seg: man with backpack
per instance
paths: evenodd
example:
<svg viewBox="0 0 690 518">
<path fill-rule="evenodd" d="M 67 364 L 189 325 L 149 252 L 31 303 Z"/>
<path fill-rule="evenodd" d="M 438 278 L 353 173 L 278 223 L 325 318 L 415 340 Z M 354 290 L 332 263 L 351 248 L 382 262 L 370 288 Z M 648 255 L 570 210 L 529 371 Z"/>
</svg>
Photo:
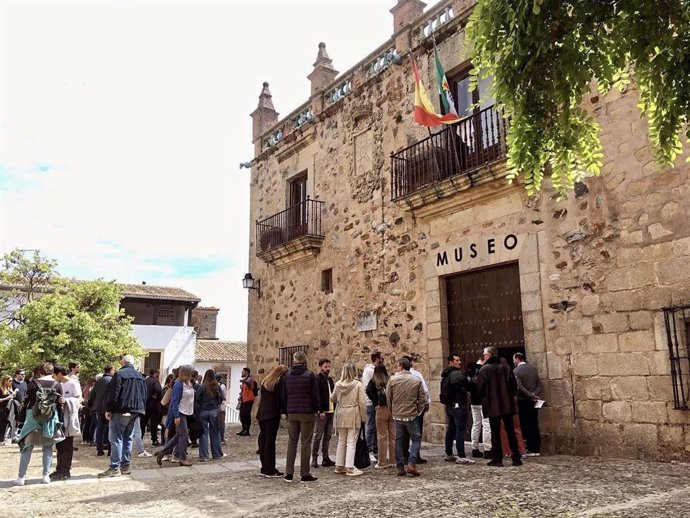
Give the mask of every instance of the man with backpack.
<svg viewBox="0 0 690 518">
<path fill-rule="evenodd" d="M 459 356 L 452 354 L 448 356 L 448 367 L 441 373 L 441 385 L 440 400 L 445 406 L 445 410 L 448 417 L 448 424 L 445 437 L 445 460 L 449 462 L 454 461 L 458 464 L 475 464 L 474 460 L 466 458 L 464 439 L 467 417 L 467 379 L 461 368 L 461 360 Z M 455 441 L 457 457 L 453 453 L 453 445 Z"/>
<path fill-rule="evenodd" d="M 241 431 L 236 434 L 240 436 L 250 436 L 251 416 L 252 408 L 256 397 L 258 394 L 258 385 L 251 375 L 251 370 L 246 366 L 242 371 L 242 376 L 240 382 L 241 387 L 239 399 L 240 405 L 239 412 L 239 416 L 241 424 Z"/>
<path fill-rule="evenodd" d="M 99 478 L 120 476 L 120 474 L 131 474 L 131 466 L 132 436 L 136 419 L 145 413 L 146 389 L 143 376 L 133 367 L 134 359 L 132 355 L 125 355 L 121 360 L 121 367 L 113 377 L 108 387 L 105 418 L 109 421 L 109 439 L 111 446 L 111 459 L 109 468 L 98 475 Z"/>
<path fill-rule="evenodd" d="M 43 470 L 42 483 L 50 484 L 50 471 L 52 463 L 52 445 L 65 439 L 58 422 L 58 404 L 64 404 L 60 385 L 53 377 L 53 364 L 46 362 L 40 367 L 40 376 L 32 380 L 28 388 L 27 397 L 25 401 L 26 411 L 25 421 L 18 439 L 21 454 L 18 475 L 14 485 L 23 486 L 34 446 L 41 446 L 42 450 Z"/>
</svg>

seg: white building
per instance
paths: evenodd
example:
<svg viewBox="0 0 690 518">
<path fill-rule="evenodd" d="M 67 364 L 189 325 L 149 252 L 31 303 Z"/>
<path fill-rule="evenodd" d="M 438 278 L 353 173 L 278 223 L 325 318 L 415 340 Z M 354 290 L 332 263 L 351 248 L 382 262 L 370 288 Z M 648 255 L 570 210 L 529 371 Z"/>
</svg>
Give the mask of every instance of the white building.
<svg viewBox="0 0 690 518">
<path fill-rule="evenodd" d="M 133 333 L 148 354 L 144 362 L 144 370 L 147 374 L 153 367 L 160 370 L 162 379 L 177 366 L 185 364 L 195 365 L 195 357 L 196 333 L 191 324 L 191 312 L 200 303 L 200 298 L 180 288 L 162 287 L 158 286 L 121 284 L 123 298 L 120 303 L 126 314 L 133 317 Z"/>
<path fill-rule="evenodd" d="M 241 372 L 246 365 L 247 355 L 247 342 L 242 342 L 215 340 L 205 340 L 199 339 L 196 343 L 196 356 L 195 369 L 203 376 L 208 369 L 212 369 L 223 378 L 229 390 L 227 400 L 232 409 L 239 396 Z"/>
</svg>

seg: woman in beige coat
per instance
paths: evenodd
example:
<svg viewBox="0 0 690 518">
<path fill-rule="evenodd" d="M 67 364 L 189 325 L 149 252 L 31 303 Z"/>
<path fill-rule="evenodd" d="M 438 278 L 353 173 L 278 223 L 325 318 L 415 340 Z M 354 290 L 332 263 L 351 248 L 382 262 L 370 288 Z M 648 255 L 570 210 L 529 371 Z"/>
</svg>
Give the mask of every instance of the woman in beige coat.
<svg viewBox="0 0 690 518">
<path fill-rule="evenodd" d="M 349 476 L 357 476 L 364 473 L 354 466 L 354 460 L 357 437 L 362 423 L 366 418 L 366 397 L 363 385 L 357 378 L 357 371 L 354 365 L 347 362 L 343 367 L 341 378 L 335 385 L 331 397 L 332 402 L 336 405 L 335 414 L 335 423 L 338 433 L 338 438 L 335 473 L 344 473 Z"/>
</svg>

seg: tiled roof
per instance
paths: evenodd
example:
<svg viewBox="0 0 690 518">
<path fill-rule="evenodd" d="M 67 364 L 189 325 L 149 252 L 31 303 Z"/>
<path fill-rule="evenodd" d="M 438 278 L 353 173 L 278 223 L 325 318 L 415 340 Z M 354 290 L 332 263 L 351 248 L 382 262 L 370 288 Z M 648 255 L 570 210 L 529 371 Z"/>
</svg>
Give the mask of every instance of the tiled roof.
<svg viewBox="0 0 690 518">
<path fill-rule="evenodd" d="M 200 302 L 200 298 L 180 288 L 148 285 L 140 284 L 118 284 L 122 290 L 123 296 L 127 298 L 144 299 L 154 299 L 189 302 Z"/>
<path fill-rule="evenodd" d="M 247 343 L 243 342 L 212 340 L 196 340 L 196 362 L 246 362 L 247 358 Z"/>
</svg>

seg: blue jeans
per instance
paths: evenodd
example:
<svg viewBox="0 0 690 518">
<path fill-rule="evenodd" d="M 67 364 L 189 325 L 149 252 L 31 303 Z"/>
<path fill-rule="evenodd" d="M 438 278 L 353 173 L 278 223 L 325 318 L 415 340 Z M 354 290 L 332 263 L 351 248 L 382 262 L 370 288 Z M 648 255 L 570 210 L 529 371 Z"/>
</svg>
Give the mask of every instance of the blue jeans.
<svg viewBox="0 0 690 518">
<path fill-rule="evenodd" d="M 213 458 L 221 458 L 223 454 L 221 446 L 221 438 L 218 423 L 218 409 L 201 410 L 198 416 L 202 423 L 204 432 L 199 441 L 199 457 L 202 459 L 209 459 L 209 441 L 210 439 L 211 453 Z"/>
<path fill-rule="evenodd" d="M 421 445 L 421 434 L 419 425 L 419 421 L 417 419 L 410 421 L 401 421 L 395 420 L 396 436 L 396 464 L 398 468 L 404 467 L 404 438 L 405 432 L 409 435 L 411 442 L 408 464 L 412 465 L 417 464 Z"/>
<path fill-rule="evenodd" d="M 365 429 L 365 433 L 366 441 L 369 453 L 377 454 L 378 452 L 377 436 L 376 423 L 376 408 L 373 404 L 367 406 L 367 420 Z"/>
<path fill-rule="evenodd" d="M 18 476 L 21 478 L 25 477 L 31 457 L 34 445 L 30 445 L 21 451 Z M 49 475 L 52 463 L 52 445 L 47 445 L 42 447 L 42 456 L 43 476 Z"/>
<path fill-rule="evenodd" d="M 178 457 L 182 460 L 187 460 L 187 446 L 189 435 L 187 420 L 187 416 L 183 414 L 180 414 L 180 423 L 175 428 L 175 434 L 168 439 L 163 449 L 167 455 L 174 454 L 176 448 Z"/>
<path fill-rule="evenodd" d="M 139 417 L 138 414 L 125 415 L 118 413 L 113 413 L 109 426 L 109 439 L 111 447 L 111 456 L 110 469 L 116 469 L 131 464 L 132 438 L 134 426 Z"/>
<path fill-rule="evenodd" d="M 467 418 L 467 404 L 460 404 L 455 408 L 446 405 L 446 413 L 448 417 L 448 424 L 445 437 L 445 452 L 447 456 L 453 455 L 453 443 L 455 440 L 458 457 L 465 457 L 464 437 L 465 433 Z"/>
<path fill-rule="evenodd" d="M 132 438 L 133 436 L 133 447 L 137 454 L 142 454 L 145 450 L 143 440 L 141 426 L 140 424 L 141 418 L 136 419 L 134 424 Z"/>
</svg>

